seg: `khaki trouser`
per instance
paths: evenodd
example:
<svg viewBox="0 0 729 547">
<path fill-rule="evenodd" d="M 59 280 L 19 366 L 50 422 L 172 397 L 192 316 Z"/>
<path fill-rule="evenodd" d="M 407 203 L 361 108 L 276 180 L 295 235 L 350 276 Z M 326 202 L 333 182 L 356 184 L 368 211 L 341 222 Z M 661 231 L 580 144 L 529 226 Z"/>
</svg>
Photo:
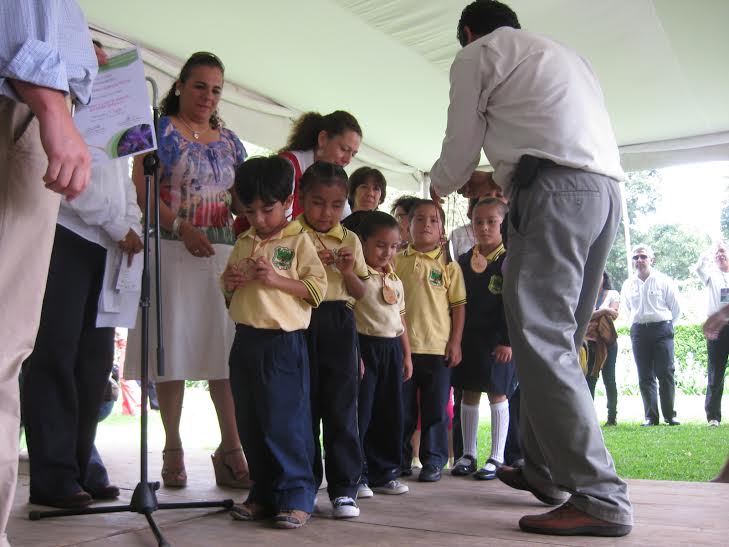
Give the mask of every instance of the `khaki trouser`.
<svg viewBox="0 0 729 547">
<path fill-rule="evenodd" d="M 531 186 L 522 189 L 512 202 L 510 217 L 519 219 L 510 225 L 503 289 L 503 298 L 511 343 L 521 391 L 521 441 L 525 459 L 524 476 L 531 485 L 549 497 L 568 500 L 579 509 L 595 517 L 619 524 L 632 524 L 632 509 L 625 484 L 616 474 L 612 458 L 606 449 L 593 404 L 578 358 L 578 352 L 594 307 L 604 268 L 620 219 L 619 183 L 607 177 L 571 169 L 557 167 L 540 170 Z"/>
<path fill-rule="evenodd" d="M 5 530 L 13 502 L 17 478 L 19 427 L 20 416 L 18 375 L 22 363 L 32 351 L 38 327 L 54 235 L 60 196 L 46 189 L 42 180 L 47 166 L 47 159 L 40 142 L 38 122 L 25 104 L 0 96 L 0 547 L 8 545 Z"/>
</svg>

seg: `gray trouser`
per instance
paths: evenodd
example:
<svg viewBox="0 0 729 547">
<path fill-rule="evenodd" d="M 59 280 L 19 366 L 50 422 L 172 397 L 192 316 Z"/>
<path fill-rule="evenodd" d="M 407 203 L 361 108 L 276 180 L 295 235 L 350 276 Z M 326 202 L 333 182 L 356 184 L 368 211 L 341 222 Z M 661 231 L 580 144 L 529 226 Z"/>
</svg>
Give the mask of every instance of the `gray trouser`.
<svg viewBox="0 0 729 547">
<path fill-rule="evenodd" d="M 603 271 L 620 219 L 619 185 L 606 176 L 560 167 L 541 168 L 531 186 L 519 190 L 513 201 L 511 218 L 517 218 L 518 226 L 509 225 L 509 241 L 503 296 L 512 347 L 521 389 L 521 430 L 525 477 L 532 486 L 549 496 L 566 499 L 565 491 L 571 494 L 569 501 L 580 510 L 601 519 L 620 524 L 632 524 L 632 509 L 627 493 L 627 485 L 617 476 L 612 458 L 606 449 L 593 404 L 578 358 L 578 351 L 594 306 Z"/>
</svg>

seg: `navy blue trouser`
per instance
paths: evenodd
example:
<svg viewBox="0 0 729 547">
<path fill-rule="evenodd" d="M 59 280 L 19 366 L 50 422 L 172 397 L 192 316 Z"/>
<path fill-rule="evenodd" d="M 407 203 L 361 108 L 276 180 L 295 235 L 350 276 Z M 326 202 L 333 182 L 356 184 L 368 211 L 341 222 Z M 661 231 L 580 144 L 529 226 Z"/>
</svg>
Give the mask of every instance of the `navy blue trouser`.
<svg viewBox="0 0 729 547">
<path fill-rule="evenodd" d="M 102 484 L 85 484 L 96 431 L 99 410 L 103 403 L 104 391 L 113 364 L 114 344 L 114 328 L 96 328 L 97 305 L 105 268 L 106 250 L 57 224 L 38 333 L 33 353 L 24 363 L 22 405 L 30 462 L 30 496 L 38 498 L 54 499 L 71 495 L 86 487 L 93 489 Z"/>
<path fill-rule="evenodd" d="M 364 456 L 364 461 L 362 482 L 375 486 L 381 485 L 397 478 L 400 470 L 402 453 L 403 423 L 402 388 L 403 382 L 403 352 L 400 337 L 388 338 L 368 336 L 359 334 L 360 349 L 365 368 L 365 372 L 360 384 L 359 395 L 359 430 Z"/>
<path fill-rule="evenodd" d="M 671 320 L 645 324 L 634 323 L 631 327 L 631 339 L 635 361 L 638 369 L 639 385 L 645 413 L 645 419 L 657 424 L 659 420 L 658 406 L 656 388 L 656 378 L 658 382 L 660 401 L 664 420 L 669 421 L 675 417 L 674 408 L 675 387 L 674 368 L 674 332 Z"/>
<path fill-rule="evenodd" d="M 446 411 L 451 385 L 451 369 L 447 368 L 443 355 L 412 354 L 413 368 L 413 377 L 403 384 L 403 403 L 405 415 L 402 464 L 404 468 L 409 468 L 412 458 L 411 438 L 417 428 L 418 410 L 420 410 L 421 428 L 419 459 L 423 465 L 430 464 L 440 469 L 448 462 L 448 417 Z M 420 390 L 419 406 L 417 395 Z"/>
<path fill-rule="evenodd" d="M 312 429 L 315 442 L 315 454 L 313 464 L 314 477 L 317 487 L 321 484 L 324 472 L 319 441 L 321 422 L 323 429 L 323 439 L 328 493 L 330 498 L 345 497 L 356 498 L 358 484 L 361 476 L 363 460 L 358 427 L 357 407 L 358 401 L 359 369 L 358 343 L 354 315 L 344 301 L 327 301 L 312 311 L 311 321 L 307 334 L 310 361 Z"/>
<path fill-rule="evenodd" d="M 708 368 L 708 378 L 707 391 L 705 401 L 705 409 L 707 421 L 716 420 L 721 422 L 721 403 L 723 394 L 725 373 L 727 365 L 727 360 L 729 356 L 729 326 L 722 328 L 718 340 L 707 340 Z"/>
<path fill-rule="evenodd" d="M 230 356 L 230 384 L 234 400 L 238 431 L 250 468 L 250 475 L 254 482 L 247 500 L 280 511 L 297 509 L 311 514 L 316 493 L 312 472 L 314 445 L 311 431 L 308 358 L 304 331 L 285 332 L 278 330 L 259 329 L 238 324 Z"/>
</svg>

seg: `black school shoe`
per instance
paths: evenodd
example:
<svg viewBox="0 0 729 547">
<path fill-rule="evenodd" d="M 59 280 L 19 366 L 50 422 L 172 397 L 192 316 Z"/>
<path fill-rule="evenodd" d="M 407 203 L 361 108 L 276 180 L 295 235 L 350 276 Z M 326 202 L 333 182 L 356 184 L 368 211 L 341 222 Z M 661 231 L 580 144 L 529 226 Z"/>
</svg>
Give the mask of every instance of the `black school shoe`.
<svg viewBox="0 0 729 547">
<path fill-rule="evenodd" d="M 477 469 L 477 462 L 475 458 L 470 455 L 464 454 L 455 464 L 451 471 L 451 475 L 456 476 L 466 476 L 474 473 Z"/>
<path fill-rule="evenodd" d="M 495 467 L 493 470 L 489 469 L 485 466 L 474 473 L 474 478 L 478 480 L 492 480 L 496 478 L 496 473 L 499 468 L 503 466 L 503 462 L 499 462 L 495 459 L 489 458 L 486 463 L 486 465 L 491 464 Z"/>
<path fill-rule="evenodd" d="M 441 478 L 441 469 L 431 464 L 424 464 L 422 469 L 418 477 L 418 482 L 438 482 Z"/>
</svg>

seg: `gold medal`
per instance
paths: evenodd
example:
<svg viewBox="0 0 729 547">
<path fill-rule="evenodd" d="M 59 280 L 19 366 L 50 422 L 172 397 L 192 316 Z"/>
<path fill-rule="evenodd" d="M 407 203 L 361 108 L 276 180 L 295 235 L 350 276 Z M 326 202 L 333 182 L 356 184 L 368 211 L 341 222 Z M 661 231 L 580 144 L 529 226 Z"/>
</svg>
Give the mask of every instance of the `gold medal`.
<svg viewBox="0 0 729 547">
<path fill-rule="evenodd" d="M 382 294 L 383 299 L 387 304 L 394 305 L 398 303 L 398 297 L 397 292 L 386 284 L 386 275 L 383 275 L 382 280 L 383 281 Z"/>
<path fill-rule="evenodd" d="M 480 254 L 479 249 L 478 251 L 478 245 L 474 246 L 470 263 L 472 270 L 476 273 L 481 273 L 485 271 L 488 265 L 488 262 L 484 256 Z"/>
<path fill-rule="evenodd" d="M 246 258 L 245 260 L 241 262 L 238 266 L 239 270 L 243 276 L 247 280 L 251 280 L 255 277 L 256 263 L 254 259 L 250 258 Z"/>
</svg>

